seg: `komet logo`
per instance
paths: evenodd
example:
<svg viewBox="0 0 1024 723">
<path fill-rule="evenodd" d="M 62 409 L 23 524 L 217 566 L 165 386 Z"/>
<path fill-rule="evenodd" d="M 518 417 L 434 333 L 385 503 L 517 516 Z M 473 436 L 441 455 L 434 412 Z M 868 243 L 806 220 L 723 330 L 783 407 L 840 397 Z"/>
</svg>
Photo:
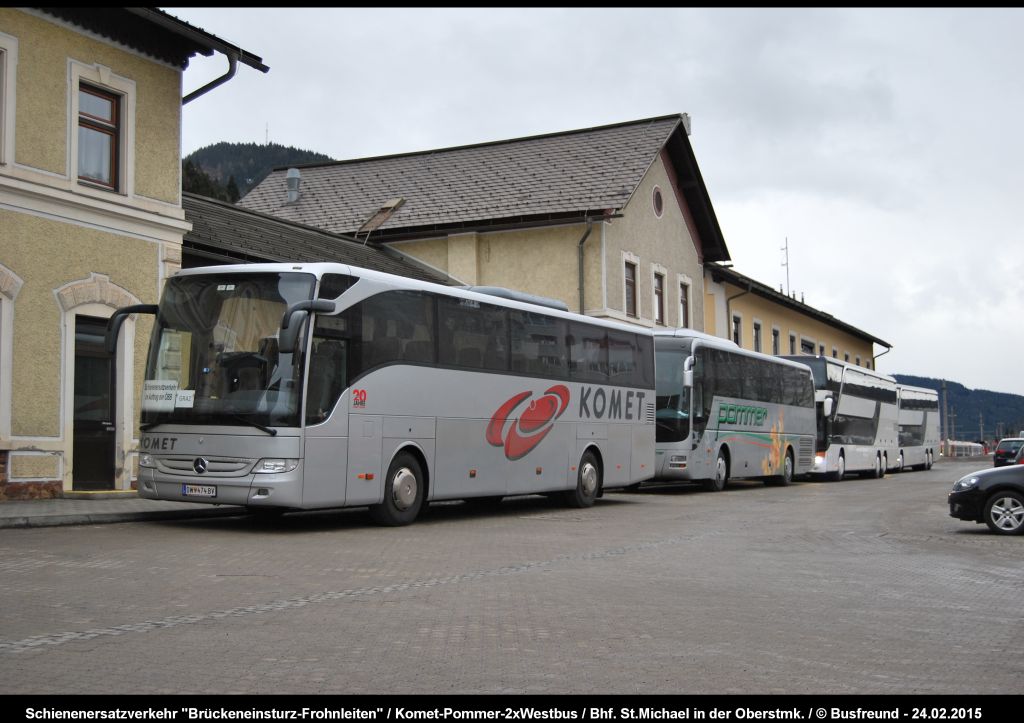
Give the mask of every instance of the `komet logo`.
<svg viewBox="0 0 1024 723">
<path fill-rule="evenodd" d="M 534 394 L 529 391 L 522 392 L 512 397 L 499 407 L 493 415 L 486 429 L 486 439 L 492 446 L 503 447 L 507 458 L 514 461 L 525 456 L 537 446 L 552 429 L 554 421 L 563 414 L 568 405 L 570 394 L 568 388 L 563 385 L 555 385 L 547 390 L 543 396 L 532 400 L 517 418 L 512 418 L 513 412 L 527 399 Z M 507 433 L 505 431 L 506 422 L 510 422 Z"/>
</svg>

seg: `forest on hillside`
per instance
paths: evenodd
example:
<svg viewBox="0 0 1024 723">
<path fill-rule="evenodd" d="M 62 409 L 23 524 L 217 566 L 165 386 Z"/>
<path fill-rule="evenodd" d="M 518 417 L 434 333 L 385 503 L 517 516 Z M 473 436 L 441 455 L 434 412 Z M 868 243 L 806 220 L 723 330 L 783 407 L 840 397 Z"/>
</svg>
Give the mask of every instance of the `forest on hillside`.
<svg viewBox="0 0 1024 723">
<path fill-rule="evenodd" d="M 286 166 L 333 161 L 330 157 L 320 153 L 272 143 L 265 144 L 220 142 L 194 151 L 183 159 L 183 190 L 234 203 L 264 178 L 273 168 Z"/>
<path fill-rule="evenodd" d="M 961 384 L 952 381 L 900 374 L 893 374 L 897 381 L 903 384 L 933 389 L 939 392 L 940 411 L 943 406 L 942 388 L 945 383 L 946 395 L 945 403 L 948 410 L 951 437 L 966 441 L 992 440 L 1008 436 L 1015 436 L 1024 429 L 1024 396 L 978 389 L 969 389 Z"/>
</svg>

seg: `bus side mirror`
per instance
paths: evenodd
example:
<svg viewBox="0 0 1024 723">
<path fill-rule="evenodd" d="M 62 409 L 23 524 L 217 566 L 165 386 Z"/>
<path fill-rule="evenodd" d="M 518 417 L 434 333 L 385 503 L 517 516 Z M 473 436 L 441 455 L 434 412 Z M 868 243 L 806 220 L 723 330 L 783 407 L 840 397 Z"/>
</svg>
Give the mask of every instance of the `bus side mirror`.
<svg viewBox="0 0 1024 723">
<path fill-rule="evenodd" d="M 828 418 L 832 416 L 834 402 L 833 398 L 829 397 L 823 401 L 823 413 L 826 418 Z"/>
<path fill-rule="evenodd" d="M 683 388 L 692 388 L 694 384 L 694 374 L 693 370 L 694 362 L 695 361 L 693 356 L 689 356 L 684 362 L 683 371 Z"/>
<path fill-rule="evenodd" d="M 121 326 L 126 319 L 130 314 L 137 313 L 156 314 L 158 310 L 158 305 L 152 304 L 141 304 L 118 308 L 112 315 L 108 321 L 107 326 L 107 331 L 105 337 L 105 347 L 108 354 L 112 356 L 116 352 L 117 340 Z"/>
<path fill-rule="evenodd" d="M 333 313 L 337 307 L 333 301 L 318 299 L 298 302 L 289 306 L 282 318 L 279 339 L 279 354 L 290 354 L 294 352 L 299 332 L 305 319 L 311 312 L 324 313 Z"/>
</svg>

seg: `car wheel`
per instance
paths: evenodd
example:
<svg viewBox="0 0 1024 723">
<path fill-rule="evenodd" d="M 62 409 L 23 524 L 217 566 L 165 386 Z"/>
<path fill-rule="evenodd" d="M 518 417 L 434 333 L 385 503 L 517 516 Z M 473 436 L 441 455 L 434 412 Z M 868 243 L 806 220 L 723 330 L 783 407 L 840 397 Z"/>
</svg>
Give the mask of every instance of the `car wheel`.
<svg viewBox="0 0 1024 723">
<path fill-rule="evenodd" d="M 371 517 L 376 523 L 387 526 L 399 526 L 411 524 L 418 515 L 423 505 L 425 489 L 423 472 L 417 459 L 407 452 L 400 452 L 394 459 L 389 468 L 385 484 L 384 497 L 382 503 L 370 506 L 369 511 Z"/>
<path fill-rule="evenodd" d="M 593 452 L 588 450 L 583 454 L 578 468 L 577 483 L 575 488 L 566 492 L 564 496 L 565 501 L 568 506 L 578 508 L 585 508 L 593 505 L 600 490 L 601 482 L 601 473 L 600 466 Z"/>
<path fill-rule="evenodd" d="M 1006 535 L 1018 535 L 1024 533 L 1024 494 L 1008 490 L 995 493 L 986 503 L 984 513 L 985 522 L 993 533 Z"/>
<path fill-rule="evenodd" d="M 727 484 L 729 473 L 727 454 L 724 450 L 720 450 L 717 457 L 714 477 L 704 481 L 704 489 L 708 491 L 718 492 L 723 490 Z"/>
</svg>

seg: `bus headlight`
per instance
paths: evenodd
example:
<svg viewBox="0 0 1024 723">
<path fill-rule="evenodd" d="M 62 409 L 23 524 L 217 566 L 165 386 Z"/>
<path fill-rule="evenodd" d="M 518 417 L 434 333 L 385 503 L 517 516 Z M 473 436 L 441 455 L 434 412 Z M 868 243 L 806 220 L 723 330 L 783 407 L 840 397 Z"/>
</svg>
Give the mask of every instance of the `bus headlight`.
<svg viewBox="0 0 1024 723">
<path fill-rule="evenodd" d="M 138 462 L 140 467 L 155 468 L 156 464 L 153 455 L 147 453 L 139 454 Z"/>
<path fill-rule="evenodd" d="M 273 474 L 277 474 L 290 472 L 296 469 L 299 463 L 299 459 L 288 459 L 266 458 L 258 461 L 254 470 L 255 473 Z"/>
<path fill-rule="evenodd" d="M 816 455 L 814 459 L 814 464 L 816 465 L 820 465 L 824 463 L 825 459 L 823 455 Z"/>
</svg>

